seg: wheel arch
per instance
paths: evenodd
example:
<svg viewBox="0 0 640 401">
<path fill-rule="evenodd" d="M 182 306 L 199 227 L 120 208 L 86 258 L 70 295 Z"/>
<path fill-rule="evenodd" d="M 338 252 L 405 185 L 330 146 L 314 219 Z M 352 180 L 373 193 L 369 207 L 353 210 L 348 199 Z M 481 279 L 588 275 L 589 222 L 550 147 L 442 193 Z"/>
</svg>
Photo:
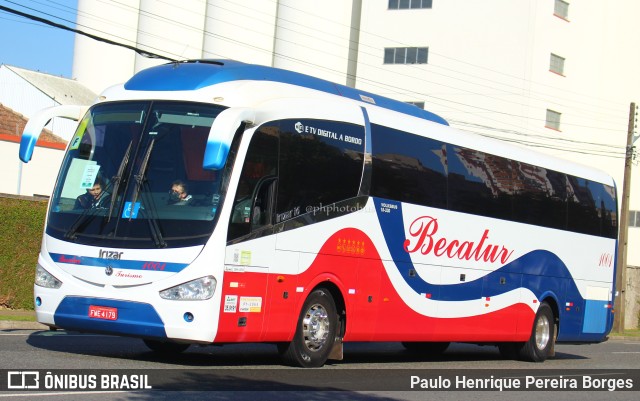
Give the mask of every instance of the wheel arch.
<svg viewBox="0 0 640 401">
<path fill-rule="evenodd" d="M 332 297 L 335 304 L 338 315 L 338 319 L 340 326 L 337 335 L 343 338 L 346 331 L 346 325 L 347 311 L 346 302 L 341 289 L 335 280 L 326 279 L 318 282 L 310 289 L 309 294 L 310 294 L 319 289 L 324 289 L 328 291 Z"/>
<path fill-rule="evenodd" d="M 554 322 L 556 326 L 556 331 L 555 335 L 557 338 L 560 328 L 560 314 L 559 303 L 555 294 L 551 292 L 547 292 L 542 295 L 540 299 L 541 299 L 540 303 L 547 303 L 550 307 L 552 311 L 554 318 Z"/>
</svg>

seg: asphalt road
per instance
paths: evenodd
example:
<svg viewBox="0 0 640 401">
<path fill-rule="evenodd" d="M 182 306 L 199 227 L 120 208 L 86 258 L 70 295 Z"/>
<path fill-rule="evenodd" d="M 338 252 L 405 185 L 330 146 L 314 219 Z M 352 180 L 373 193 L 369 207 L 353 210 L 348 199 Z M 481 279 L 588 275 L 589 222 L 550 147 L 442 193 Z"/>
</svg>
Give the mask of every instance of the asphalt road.
<svg viewBox="0 0 640 401">
<path fill-rule="evenodd" d="M 344 361 L 332 361 L 321 369 L 302 369 L 282 367 L 275 346 L 267 344 L 241 344 L 213 347 L 192 346 L 183 354 L 169 357 L 153 354 L 140 340 L 134 339 L 60 331 L 0 330 L 0 385 L 7 385 L 9 372 L 39 372 L 40 383 L 44 383 L 46 375 L 66 380 L 71 376 L 87 380 L 92 376 L 99 382 L 102 376 L 114 374 L 117 388 L 128 378 L 129 390 L 78 391 L 72 392 L 49 388 L 38 391 L 14 390 L 0 391 L 0 399 L 33 400 L 192 400 L 208 399 L 229 400 L 315 400 L 319 401 L 366 400 L 531 400 L 637 400 L 640 396 L 640 341 L 612 340 L 602 344 L 588 345 L 558 345 L 555 358 L 539 364 L 501 359 L 496 347 L 454 343 L 442 357 L 428 359 L 408 352 L 398 343 L 369 344 L 365 343 L 346 344 Z M 577 391 L 568 389 L 573 382 L 583 385 L 589 379 L 590 391 Z M 490 391 L 456 391 L 468 385 L 479 387 L 484 383 Z M 520 390 L 499 392 L 499 388 L 514 384 L 519 379 Z M 134 381 L 144 376 L 139 382 L 153 389 L 132 390 Z M 635 391 L 619 391 L 630 383 Z M 606 391 L 607 385 L 615 387 L 617 391 Z M 595 389 L 596 384 L 606 390 Z"/>
</svg>

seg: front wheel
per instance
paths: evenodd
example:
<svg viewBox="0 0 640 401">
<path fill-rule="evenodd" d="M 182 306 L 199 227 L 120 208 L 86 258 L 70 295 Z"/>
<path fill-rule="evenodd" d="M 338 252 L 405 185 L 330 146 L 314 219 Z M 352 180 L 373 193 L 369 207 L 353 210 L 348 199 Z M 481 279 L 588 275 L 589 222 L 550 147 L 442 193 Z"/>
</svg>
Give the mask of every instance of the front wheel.
<svg viewBox="0 0 640 401">
<path fill-rule="evenodd" d="M 541 362 L 545 360 L 549 357 L 555 341 L 555 322 L 554 315 L 550 306 L 545 302 L 540 305 L 535 317 L 530 339 L 526 342 L 522 344 L 519 350 L 519 357 L 523 360 L 534 362 Z"/>
<path fill-rule="evenodd" d="M 328 290 L 320 288 L 311 293 L 304 303 L 297 325 L 296 332 L 292 341 L 288 343 L 279 345 L 279 350 L 286 364 L 293 366 L 308 367 L 320 367 L 326 362 L 335 342 L 338 321 L 335 303 Z"/>
</svg>

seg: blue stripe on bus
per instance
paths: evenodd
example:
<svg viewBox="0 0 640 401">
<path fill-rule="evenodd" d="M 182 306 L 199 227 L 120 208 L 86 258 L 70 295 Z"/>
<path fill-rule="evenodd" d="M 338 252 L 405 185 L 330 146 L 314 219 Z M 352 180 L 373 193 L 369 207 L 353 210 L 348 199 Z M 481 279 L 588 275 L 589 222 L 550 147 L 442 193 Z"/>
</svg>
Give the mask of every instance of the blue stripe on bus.
<svg viewBox="0 0 640 401">
<path fill-rule="evenodd" d="M 449 125 L 446 120 L 435 114 L 410 104 L 367 92 L 296 72 L 258 65 L 247 64 L 230 60 L 209 60 L 202 62 L 173 63 L 152 67 L 141 71 L 135 75 L 124 84 L 125 90 L 154 91 L 183 91 L 196 90 L 220 83 L 243 80 L 271 81 L 294 85 L 329 93 L 359 101 L 369 101 L 364 99 L 371 99 L 375 105 L 445 125 Z"/>
<path fill-rule="evenodd" d="M 610 310 L 605 308 L 606 302 L 586 300 L 582 297 L 570 272 L 565 264 L 552 252 L 541 250 L 532 251 L 488 274 L 475 280 L 453 284 L 432 284 L 416 274 L 414 265 L 404 247 L 405 232 L 401 202 L 373 198 L 377 214 L 389 251 L 397 269 L 407 284 L 418 294 L 430 294 L 430 300 L 447 301 L 467 301 L 499 295 L 520 287 L 533 291 L 538 301 L 551 296 L 558 305 L 562 323 L 558 335 L 558 341 L 600 341 L 605 333 L 609 331 L 611 326 L 606 317 Z M 510 285 L 500 285 L 500 280 L 504 277 L 521 281 Z M 571 302 L 574 306 L 565 311 L 565 302 Z M 526 303 L 531 301 L 521 300 Z"/>
<path fill-rule="evenodd" d="M 585 316 L 583 326 L 583 333 L 594 333 L 601 334 L 606 332 L 607 327 L 607 314 L 609 310 L 607 301 L 593 300 L 586 300 L 585 311 Z"/>
<path fill-rule="evenodd" d="M 167 337 L 163 322 L 154 308 L 150 304 L 109 299 L 68 296 L 64 298 L 56 310 L 54 316 L 54 322 L 57 326 L 69 330 L 100 332 L 108 334 L 119 334 L 161 339 Z M 117 320 L 104 320 L 89 317 L 89 309 L 90 305 L 117 308 Z"/>
<path fill-rule="evenodd" d="M 188 264 L 182 263 L 176 263 L 152 261 L 126 260 L 109 259 L 83 256 L 70 255 L 54 253 L 48 253 L 55 263 L 61 263 L 72 264 L 82 266 L 93 266 L 102 267 L 111 266 L 112 268 L 134 270 L 152 270 L 170 272 L 179 272 L 189 265 Z"/>
<path fill-rule="evenodd" d="M 533 251 L 476 280 L 454 284 L 432 284 L 415 274 L 415 269 L 409 253 L 405 251 L 405 231 L 401 202 L 382 200 L 374 198 L 377 213 L 391 256 L 407 284 L 418 294 L 427 293 L 432 294 L 431 300 L 466 301 L 479 298 L 480 292 L 474 288 L 483 289 L 483 281 L 499 281 L 499 276 L 514 274 L 521 274 L 529 276 L 545 276 L 551 281 L 563 278 L 571 279 L 571 275 L 566 266 L 557 256 L 550 252 L 542 250 Z M 497 286 L 483 292 L 482 296 L 496 296 L 511 290 L 514 286 L 505 286 L 501 289 Z M 520 286 L 531 289 L 537 296 L 541 295 L 540 291 L 536 292 L 537 285 L 534 279 L 523 278 Z M 387 205 L 394 204 L 394 209 L 389 213 L 382 212 L 383 204 Z M 553 285 L 547 282 L 545 288 L 553 287 Z"/>
</svg>

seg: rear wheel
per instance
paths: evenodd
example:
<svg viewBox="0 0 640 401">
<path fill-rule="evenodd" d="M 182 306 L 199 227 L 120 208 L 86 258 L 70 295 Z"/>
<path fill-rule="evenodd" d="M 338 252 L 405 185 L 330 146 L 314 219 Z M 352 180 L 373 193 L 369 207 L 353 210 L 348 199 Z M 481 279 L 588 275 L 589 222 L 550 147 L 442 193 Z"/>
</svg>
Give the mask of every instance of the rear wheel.
<svg viewBox="0 0 640 401">
<path fill-rule="evenodd" d="M 154 340 L 144 339 L 143 341 L 148 348 L 155 352 L 162 354 L 169 355 L 173 355 L 181 353 L 189 348 L 190 344 L 177 343 L 173 342 L 160 341 Z"/>
<path fill-rule="evenodd" d="M 523 360 L 535 362 L 542 362 L 548 358 L 553 348 L 555 331 L 555 322 L 554 315 L 550 306 L 545 302 L 540 305 L 535 318 L 530 339 L 526 342 L 522 344 L 519 350 L 519 357 Z"/>
<path fill-rule="evenodd" d="M 303 306 L 298 322 L 295 335 L 291 343 L 279 344 L 279 350 L 284 360 L 288 365 L 304 367 L 320 367 L 325 363 L 335 342 L 338 320 L 335 303 L 329 291 L 321 288 L 312 292 L 306 300 Z"/>
</svg>

